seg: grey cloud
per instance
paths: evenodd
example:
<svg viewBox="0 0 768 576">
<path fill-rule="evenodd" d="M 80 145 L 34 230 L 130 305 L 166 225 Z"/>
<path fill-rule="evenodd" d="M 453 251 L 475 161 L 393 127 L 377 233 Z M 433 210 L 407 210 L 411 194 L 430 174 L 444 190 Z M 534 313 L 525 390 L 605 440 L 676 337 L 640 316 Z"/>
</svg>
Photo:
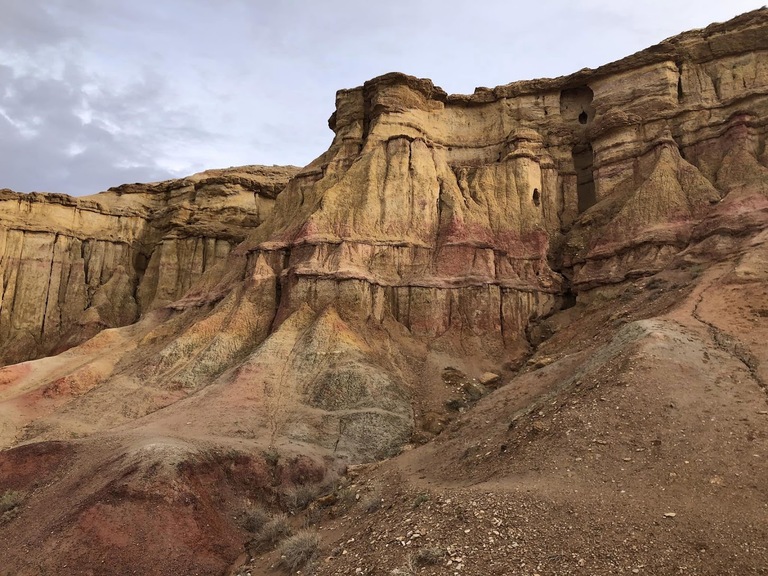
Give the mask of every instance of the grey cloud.
<svg viewBox="0 0 768 576">
<path fill-rule="evenodd" d="M 126 181 L 150 181 L 178 176 L 163 160 L 182 141 L 185 145 L 214 142 L 222 137 L 194 125 L 198 122 L 191 113 L 176 106 L 169 84 L 160 74 L 149 67 L 108 77 L 86 68 L 83 62 L 88 47 L 75 27 L 55 13 L 64 4 L 0 0 L 0 55 L 9 64 L 0 64 L 0 186 L 22 191 L 41 190 L 83 194 L 92 193 Z M 82 9 L 89 6 L 95 11 L 84 15 L 84 19 L 98 17 L 97 3 L 88 0 L 77 4 Z"/>
<path fill-rule="evenodd" d="M 37 1 L 0 0 L 0 46 L 24 49 L 28 51 L 34 51 L 43 46 L 57 45 L 80 36 L 76 28 L 65 24 L 55 18 L 48 8 L 49 4 Z"/>
<path fill-rule="evenodd" d="M 215 135 L 189 127 L 194 124 L 184 113 L 163 105 L 163 83 L 156 77 L 139 78 L 124 87 L 112 89 L 74 65 L 67 65 L 61 78 L 12 73 L 7 66 L 0 68 L 5 89 L 0 98 L 0 109 L 11 122 L 5 119 L 0 128 L 0 186 L 26 191 L 33 188 L 81 194 L 95 192 L 128 180 L 154 180 L 173 177 L 174 173 L 158 165 L 157 158 L 164 146 L 171 146 L 178 140 L 190 141 L 213 140 Z M 96 91 L 86 89 L 90 85 L 99 87 Z"/>
</svg>

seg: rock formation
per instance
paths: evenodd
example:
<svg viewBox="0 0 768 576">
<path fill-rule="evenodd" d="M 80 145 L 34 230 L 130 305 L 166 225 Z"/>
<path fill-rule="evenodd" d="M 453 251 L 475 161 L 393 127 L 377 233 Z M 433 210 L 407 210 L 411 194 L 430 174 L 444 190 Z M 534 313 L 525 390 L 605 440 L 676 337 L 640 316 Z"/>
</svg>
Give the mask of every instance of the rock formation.
<svg viewBox="0 0 768 576">
<path fill-rule="evenodd" d="M 102 329 L 133 323 L 141 314 L 180 298 L 209 266 L 226 257 L 229 251 L 269 214 L 275 198 L 297 169 L 248 166 L 221 170 L 210 170 L 187 178 L 146 185 L 123 185 L 94 196 L 74 198 L 59 194 L 19 194 L 0 189 L 0 275 L 3 279 L 0 294 L 0 359 L 6 364 L 60 351 L 84 341 Z"/>
<path fill-rule="evenodd" d="M 163 570 L 221 571 L 236 556 L 231 515 L 237 498 L 261 499 L 276 507 L 285 488 L 332 472 L 334 466 L 379 460 L 438 436 L 424 456 L 443 448 L 453 471 L 469 475 L 484 456 L 462 446 L 461 426 L 479 439 L 485 426 L 508 418 L 493 437 L 523 459 L 530 449 L 564 454 L 560 440 L 584 427 L 634 422 L 631 410 L 619 421 L 597 402 L 616 395 L 608 391 L 566 429 L 540 423 L 551 406 L 579 405 L 578 391 L 636 379 L 635 364 L 663 391 L 654 364 L 684 371 L 705 395 L 727 375 L 695 368 L 713 350 L 745 389 L 743 402 L 762 398 L 766 381 L 765 314 L 749 325 L 716 317 L 711 303 L 764 298 L 768 267 L 768 10 L 763 9 L 664 42 L 620 61 L 562 78 L 519 82 L 466 95 L 449 95 L 428 80 L 392 73 L 339 93 L 329 124 L 336 135 L 328 151 L 302 170 L 247 168 L 208 172 L 174 182 L 119 187 L 90 198 L 2 193 L 0 264 L 3 280 L 0 335 L 7 366 L 0 371 L 0 446 L 9 462 L 30 450 L 47 454 L 45 478 L 55 476 L 61 452 L 74 462 L 66 483 L 51 482 L 13 523 L 22 532 L 0 529 L 17 544 L 25 537 L 47 550 L 111 550 L 112 536 L 99 528 L 120 521 L 123 508 L 161 531 L 145 503 L 162 499 L 164 514 L 179 513 L 201 533 L 163 560 Z M 184 554 L 202 541 L 223 543 L 205 549 L 204 563 L 193 564 Z M 76 519 L 66 510 L 45 505 L 74 490 Z M 0 460 L 0 482 L 24 484 L 21 475 Z M 85 492 L 72 483 L 96 469 L 106 471 Z M 138 560 L 122 547 L 119 552 L 148 570 L 162 553 Z M 651 393 L 639 397 L 651 415 L 656 408 Z M 699 426 L 705 415 L 697 413 L 678 426 Z M 11 362 L 66 350 L 55 356 L 17 364 Z M 205 487 L 224 486 L 218 502 Z M 486 402 L 471 408 L 482 395 L 497 387 Z M 748 426 L 763 426 L 753 414 Z M 669 426 L 666 411 L 657 425 Z"/>
</svg>

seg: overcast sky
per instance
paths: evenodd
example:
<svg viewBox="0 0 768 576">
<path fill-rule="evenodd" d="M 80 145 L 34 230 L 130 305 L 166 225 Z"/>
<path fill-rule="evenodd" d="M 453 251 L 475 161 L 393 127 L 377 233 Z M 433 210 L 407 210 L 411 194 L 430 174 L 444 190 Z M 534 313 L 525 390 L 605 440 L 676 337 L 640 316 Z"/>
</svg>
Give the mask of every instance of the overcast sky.
<svg viewBox="0 0 768 576">
<path fill-rule="evenodd" d="M 339 0 L 0 0 L 0 186 L 22 191 L 53 191 L 79 195 L 93 193 L 124 182 L 151 181 L 186 175 L 203 169 L 246 164 L 306 164 L 325 150 L 333 137 L 326 122 L 334 108 L 335 90 L 361 85 L 365 80 L 393 70 L 428 78 L 451 93 L 471 93 L 476 86 L 495 86 L 517 80 L 557 76 L 616 60 L 685 30 L 701 27 L 761 6 L 766 0 L 487 0 L 389 0 L 378 2 Z"/>
</svg>

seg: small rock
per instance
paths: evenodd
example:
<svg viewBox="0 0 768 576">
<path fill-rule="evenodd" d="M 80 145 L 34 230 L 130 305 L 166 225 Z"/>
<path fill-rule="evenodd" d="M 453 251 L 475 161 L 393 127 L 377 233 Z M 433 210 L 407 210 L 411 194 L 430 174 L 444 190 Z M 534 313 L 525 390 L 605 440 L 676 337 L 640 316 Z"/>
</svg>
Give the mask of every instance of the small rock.
<svg viewBox="0 0 768 576">
<path fill-rule="evenodd" d="M 487 388 L 481 384 L 477 382 L 470 381 L 465 383 L 462 387 L 463 392 L 465 393 L 470 400 L 475 401 L 479 400 L 483 396 L 488 393 Z"/>
<path fill-rule="evenodd" d="M 534 434 L 540 434 L 548 431 L 547 427 L 543 422 L 539 421 L 536 421 L 532 423 L 531 428 L 531 432 Z"/>
<path fill-rule="evenodd" d="M 526 363 L 535 369 L 539 369 L 547 366 L 553 363 L 554 359 L 550 357 L 545 356 L 536 359 L 532 358 Z"/>
<path fill-rule="evenodd" d="M 485 372 L 480 376 L 479 381 L 483 386 L 493 387 L 500 384 L 500 375 L 492 372 Z"/>
<path fill-rule="evenodd" d="M 676 513 L 674 512 L 666 512 L 668 513 L 664 513 L 664 517 L 667 518 L 672 518 L 676 517 Z"/>
</svg>

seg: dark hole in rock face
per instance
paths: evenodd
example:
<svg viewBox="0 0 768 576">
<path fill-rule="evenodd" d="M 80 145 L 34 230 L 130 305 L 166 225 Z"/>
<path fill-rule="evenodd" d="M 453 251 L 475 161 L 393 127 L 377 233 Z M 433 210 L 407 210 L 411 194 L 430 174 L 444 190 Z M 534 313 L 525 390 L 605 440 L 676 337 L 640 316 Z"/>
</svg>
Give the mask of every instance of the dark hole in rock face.
<svg viewBox="0 0 768 576">
<path fill-rule="evenodd" d="M 596 196 L 593 172 L 593 164 L 594 160 L 593 151 L 591 145 L 588 144 L 584 145 L 578 145 L 573 148 L 572 155 L 577 178 L 578 213 L 582 213 L 596 203 Z"/>
<path fill-rule="evenodd" d="M 534 188 L 532 196 L 532 200 L 535 206 L 540 206 L 541 202 L 540 197 L 540 193 L 538 189 Z"/>
<path fill-rule="evenodd" d="M 563 90 L 560 95 L 560 112 L 563 119 L 568 122 L 578 122 L 583 125 L 588 123 L 594 119 L 595 113 L 594 107 L 592 106 L 593 92 L 588 86 L 581 86 L 579 87 Z"/>
</svg>

